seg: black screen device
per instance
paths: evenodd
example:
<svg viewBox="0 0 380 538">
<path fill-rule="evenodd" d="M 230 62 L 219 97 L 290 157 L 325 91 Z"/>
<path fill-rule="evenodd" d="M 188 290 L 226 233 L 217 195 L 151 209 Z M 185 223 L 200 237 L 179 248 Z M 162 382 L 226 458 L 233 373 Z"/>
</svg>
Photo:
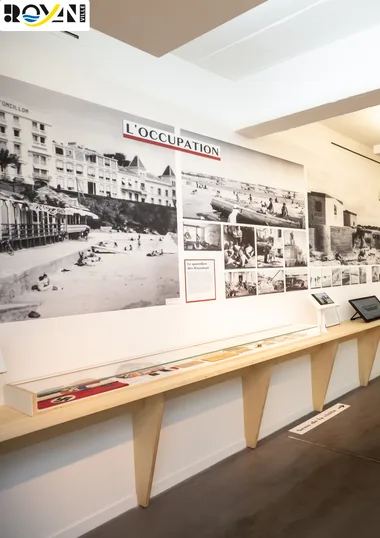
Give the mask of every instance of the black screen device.
<svg viewBox="0 0 380 538">
<path fill-rule="evenodd" d="M 325 292 L 322 292 L 318 293 L 313 293 L 312 295 L 314 298 L 319 304 L 323 306 L 331 304 L 334 304 L 334 302 Z"/>
<path fill-rule="evenodd" d="M 356 318 L 361 317 L 366 323 L 376 320 L 380 319 L 380 303 L 379 299 L 375 296 L 370 296 L 349 300 L 349 302 L 354 309 L 355 313 L 351 320 L 358 319 Z"/>
</svg>

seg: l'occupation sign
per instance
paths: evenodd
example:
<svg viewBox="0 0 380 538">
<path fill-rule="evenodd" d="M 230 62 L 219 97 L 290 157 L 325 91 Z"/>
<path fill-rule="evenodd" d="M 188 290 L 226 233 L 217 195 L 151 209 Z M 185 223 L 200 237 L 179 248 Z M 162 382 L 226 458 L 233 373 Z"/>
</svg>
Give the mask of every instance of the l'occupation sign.
<svg viewBox="0 0 380 538">
<path fill-rule="evenodd" d="M 123 122 L 123 136 L 127 138 L 187 153 L 219 161 L 221 160 L 220 151 L 220 147 L 205 143 L 196 140 L 175 135 L 174 133 L 169 132 L 125 120 Z"/>
</svg>

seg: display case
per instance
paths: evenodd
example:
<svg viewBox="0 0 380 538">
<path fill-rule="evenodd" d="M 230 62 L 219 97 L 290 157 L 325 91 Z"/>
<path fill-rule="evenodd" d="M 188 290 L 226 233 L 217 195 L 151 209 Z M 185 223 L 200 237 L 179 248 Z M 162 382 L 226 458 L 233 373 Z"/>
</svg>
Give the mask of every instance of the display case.
<svg viewBox="0 0 380 538">
<path fill-rule="evenodd" d="M 164 377 L 177 375 L 182 372 L 198 368 L 203 368 L 217 362 L 233 360 L 277 346 L 284 346 L 300 339 L 320 334 L 318 326 L 302 325 L 288 325 L 264 331 L 246 334 L 187 347 L 169 350 L 154 354 L 132 358 L 83 369 L 61 373 L 53 376 L 7 384 L 5 388 L 5 404 L 31 416 L 71 404 L 87 398 L 94 398 L 111 391 L 127 390 L 137 384 L 144 383 L 151 383 Z"/>
</svg>

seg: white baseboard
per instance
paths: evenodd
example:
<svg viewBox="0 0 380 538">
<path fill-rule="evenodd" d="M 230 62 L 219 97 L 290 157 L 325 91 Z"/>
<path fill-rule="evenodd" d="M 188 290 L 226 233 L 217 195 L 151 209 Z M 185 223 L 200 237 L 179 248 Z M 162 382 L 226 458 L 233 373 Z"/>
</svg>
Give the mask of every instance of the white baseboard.
<svg viewBox="0 0 380 538">
<path fill-rule="evenodd" d="M 88 517 L 76 522 L 72 525 L 61 530 L 53 535 L 49 538 L 77 538 L 107 522 L 129 510 L 137 506 L 137 501 L 136 496 L 132 495 L 121 500 L 116 503 L 97 512 Z"/>
<path fill-rule="evenodd" d="M 158 495 L 158 494 L 203 471 L 215 464 L 244 449 L 246 446 L 245 440 L 243 438 L 207 456 L 168 476 L 153 484 L 152 492 L 152 496 Z"/>
<path fill-rule="evenodd" d="M 259 440 L 261 440 L 268 436 L 289 425 L 304 416 L 307 415 L 313 411 L 313 409 L 309 407 L 301 409 L 289 414 L 284 417 L 282 417 L 278 420 L 274 421 L 270 424 L 264 425 L 260 428 Z"/>
</svg>

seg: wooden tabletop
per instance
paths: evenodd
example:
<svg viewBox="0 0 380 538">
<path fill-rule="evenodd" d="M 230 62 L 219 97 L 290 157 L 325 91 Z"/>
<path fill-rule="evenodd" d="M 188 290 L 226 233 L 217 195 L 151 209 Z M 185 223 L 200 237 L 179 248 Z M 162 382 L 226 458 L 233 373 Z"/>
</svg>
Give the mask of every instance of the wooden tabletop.
<svg viewBox="0 0 380 538">
<path fill-rule="evenodd" d="M 153 396 L 162 393 L 166 393 L 213 378 L 233 373 L 256 364 L 263 363 L 268 361 L 279 362 L 304 354 L 309 354 L 312 349 L 335 340 L 341 342 L 356 338 L 358 334 L 380 327 L 380 320 L 365 324 L 362 320 L 357 320 L 341 323 L 343 324 L 330 328 L 326 333 L 293 341 L 282 346 L 268 349 L 237 358 L 226 359 L 220 362 L 212 363 L 195 370 L 180 372 L 173 376 L 129 387 L 122 390 L 109 392 L 95 397 L 86 399 L 42 413 L 33 417 L 28 416 L 6 406 L 0 406 L 0 443 L 9 440 L 64 423 Z"/>
</svg>

